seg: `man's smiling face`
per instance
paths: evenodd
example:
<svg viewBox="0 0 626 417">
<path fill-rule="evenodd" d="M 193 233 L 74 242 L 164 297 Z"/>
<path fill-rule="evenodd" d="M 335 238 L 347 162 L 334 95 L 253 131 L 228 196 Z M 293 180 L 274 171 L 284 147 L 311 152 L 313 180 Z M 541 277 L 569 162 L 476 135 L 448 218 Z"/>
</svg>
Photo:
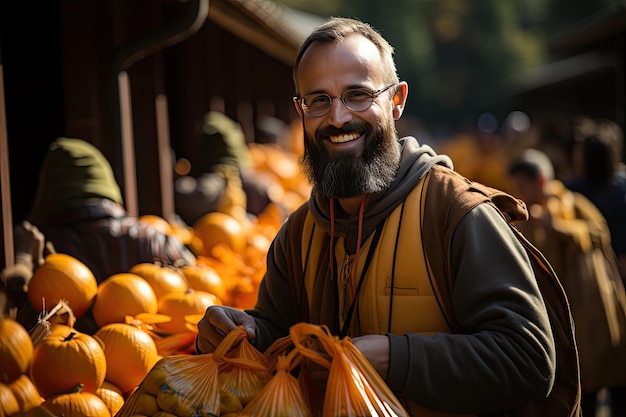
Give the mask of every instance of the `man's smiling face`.
<svg viewBox="0 0 626 417">
<path fill-rule="evenodd" d="M 325 196 L 337 198 L 348 198 L 364 194 L 380 192 L 389 187 L 399 164 L 400 152 L 394 121 L 394 98 L 395 86 L 374 99 L 372 105 L 364 111 L 351 111 L 338 98 L 333 99 L 329 112 L 322 117 L 308 117 L 300 112 L 303 120 L 305 152 L 303 158 L 303 165 L 311 183 Z M 363 88 L 372 91 L 386 87 L 381 67 L 381 56 L 375 45 L 364 37 L 354 34 L 339 42 L 315 42 L 303 55 L 297 75 L 298 92 L 303 96 L 314 93 L 325 93 L 332 97 L 338 97 L 348 89 Z"/>
</svg>

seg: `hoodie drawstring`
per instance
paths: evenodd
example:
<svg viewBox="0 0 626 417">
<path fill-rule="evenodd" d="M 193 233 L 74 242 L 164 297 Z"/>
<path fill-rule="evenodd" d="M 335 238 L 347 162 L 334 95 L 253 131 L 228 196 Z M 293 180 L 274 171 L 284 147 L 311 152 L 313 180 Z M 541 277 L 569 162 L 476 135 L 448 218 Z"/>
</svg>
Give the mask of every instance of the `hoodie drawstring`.
<svg viewBox="0 0 626 417">
<path fill-rule="evenodd" d="M 334 263 L 334 223 L 335 225 L 334 216 L 334 200 L 332 197 L 330 200 L 330 240 L 329 251 L 330 249 L 329 258 L 329 265 L 331 277 L 331 280 L 333 280 L 335 272 Z"/>
<path fill-rule="evenodd" d="M 358 267 L 359 256 L 361 247 L 362 232 L 364 212 L 364 208 L 366 197 L 367 196 L 363 196 L 360 204 L 358 220 L 357 238 L 357 242 L 353 267 L 350 272 L 351 293 L 353 301 L 356 293 L 356 271 Z"/>
<path fill-rule="evenodd" d="M 356 275 L 361 247 L 361 246 L 364 212 L 364 207 L 367 196 L 363 196 L 360 203 L 358 219 L 356 250 L 353 259 L 350 263 L 349 276 L 350 299 L 351 301 L 350 305 L 354 305 L 358 291 Z M 330 198 L 330 228 L 329 263 L 331 280 L 334 278 L 335 272 L 334 251 L 335 241 L 335 220 L 334 199 Z M 353 323 L 349 323 L 351 329 Z M 349 334 L 353 334 L 351 330 Z"/>
</svg>

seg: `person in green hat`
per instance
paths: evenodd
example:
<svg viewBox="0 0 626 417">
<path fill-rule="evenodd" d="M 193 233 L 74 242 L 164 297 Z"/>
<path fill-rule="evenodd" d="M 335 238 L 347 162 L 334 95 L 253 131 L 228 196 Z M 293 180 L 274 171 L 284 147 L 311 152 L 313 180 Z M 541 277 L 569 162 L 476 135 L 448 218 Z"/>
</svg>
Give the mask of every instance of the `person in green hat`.
<svg viewBox="0 0 626 417">
<path fill-rule="evenodd" d="M 95 146 L 82 139 L 61 137 L 55 140 L 49 147 L 40 170 L 37 189 L 33 205 L 26 217 L 26 225 L 31 225 L 43 233 L 46 242 L 52 243 L 55 251 L 73 256 L 84 263 L 93 273 L 99 283 L 114 274 L 128 271 L 134 265 L 145 262 L 182 265 L 195 264 L 195 255 L 175 236 L 166 234 L 127 212 L 123 204 L 122 195 L 109 162 Z M 18 320 L 28 328 L 36 324 L 37 314 L 28 302 L 19 309 Z M 97 329 L 89 313 L 78 320 L 75 327 L 79 330 L 91 333 Z M 24 281 L 23 287 L 26 291 L 30 276 L 12 277 Z"/>
<path fill-rule="evenodd" d="M 185 223 L 192 225 L 205 214 L 215 211 L 224 211 L 225 206 L 240 206 L 245 213 L 257 215 L 271 202 L 268 191 L 273 181 L 262 173 L 252 168 L 252 160 L 242 126 L 221 111 L 211 110 L 204 114 L 202 120 L 202 137 L 197 158 L 192 162 L 189 173 L 176 178 L 174 185 L 175 206 L 176 212 Z"/>
</svg>

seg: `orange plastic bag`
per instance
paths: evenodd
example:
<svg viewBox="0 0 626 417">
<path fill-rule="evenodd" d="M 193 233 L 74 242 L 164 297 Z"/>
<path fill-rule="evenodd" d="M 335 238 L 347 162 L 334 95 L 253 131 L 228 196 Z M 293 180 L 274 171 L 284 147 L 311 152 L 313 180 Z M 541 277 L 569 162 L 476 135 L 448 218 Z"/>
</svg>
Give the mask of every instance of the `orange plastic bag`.
<svg viewBox="0 0 626 417">
<path fill-rule="evenodd" d="M 133 415 L 152 415 L 155 408 L 179 416 L 210 415 L 219 415 L 220 403 L 220 395 L 218 387 L 218 364 L 214 359 L 212 353 L 203 355 L 174 355 L 164 357 L 157 362 L 118 412 L 115 417 L 129 417 Z"/>
<path fill-rule="evenodd" d="M 256 396 L 272 377 L 272 373 L 267 368 L 267 358 L 253 346 L 249 342 L 246 337 L 246 332 L 242 325 L 231 331 L 213 353 L 213 357 L 219 364 L 219 373 L 218 377 L 220 389 L 233 394 L 239 399 L 244 407 Z M 230 344 L 223 343 L 229 338 Z"/>
<path fill-rule="evenodd" d="M 307 407 L 310 411 L 312 417 L 321 417 L 324 396 L 323 392 L 314 384 L 309 374 L 309 359 L 303 358 L 301 354 L 298 360 L 297 379 L 300 391 Z M 269 370 L 273 372 L 277 370 L 278 360 L 295 349 L 294 344 L 290 335 L 288 335 L 275 341 L 264 353 L 267 359 L 267 366 Z"/>
<path fill-rule="evenodd" d="M 340 339 L 332 335 L 327 327 L 306 323 L 299 323 L 291 327 L 290 334 L 297 350 L 304 356 L 328 368 L 329 372 L 324 399 L 322 417 L 356 416 L 389 417 L 408 417 L 408 414 L 397 398 L 361 352 L 353 345 L 350 338 Z M 330 357 L 330 361 L 316 351 L 306 347 L 304 342 L 307 336 L 316 339 Z"/>
<path fill-rule="evenodd" d="M 324 400 L 324 392 L 317 386 L 315 384 L 309 372 L 310 365 L 309 363 L 309 359 L 305 358 L 300 361 L 298 380 L 299 385 L 306 403 L 311 411 L 312 417 L 321 417 L 322 415 Z"/>
<path fill-rule="evenodd" d="M 279 358 L 287 354 L 294 349 L 294 345 L 292 341 L 290 336 L 286 336 L 276 340 L 267 348 L 263 354 L 265 358 L 267 368 L 270 372 L 274 372 Z"/>
<path fill-rule="evenodd" d="M 237 412 L 243 409 L 239 396 L 254 395 L 260 390 L 257 386 L 259 378 L 256 374 L 264 372 L 264 378 L 270 379 L 271 375 L 263 364 L 265 357 L 247 342 L 245 330 L 241 326 L 228 334 L 213 353 L 200 355 L 189 355 L 183 354 L 166 356 L 157 362 L 118 412 L 115 417 L 129 417 L 135 415 L 153 415 L 155 410 L 162 411 L 181 417 L 210 416 L 224 415 L 227 411 Z M 225 370 L 226 387 L 222 386 L 221 373 Z M 230 386 L 240 383 L 236 390 Z M 255 359 L 241 359 L 241 357 L 253 358 Z M 240 368 L 248 370 L 239 372 Z"/>
<path fill-rule="evenodd" d="M 292 350 L 287 354 L 281 354 L 276 361 L 276 371 L 272 378 L 268 383 L 243 409 L 239 416 L 252 417 L 282 416 L 297 417 L 312 417 L 311 413 L 301 391 L 297 379 L 290 373 L 300 362 L 301 356 L 297 350 Z"/>
</svg>

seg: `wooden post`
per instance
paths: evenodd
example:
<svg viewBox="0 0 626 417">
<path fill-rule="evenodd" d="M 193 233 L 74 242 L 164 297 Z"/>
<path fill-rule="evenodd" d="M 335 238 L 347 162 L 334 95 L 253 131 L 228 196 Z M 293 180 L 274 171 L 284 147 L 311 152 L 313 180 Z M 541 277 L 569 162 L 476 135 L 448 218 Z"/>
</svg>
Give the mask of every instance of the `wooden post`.
<svg viewBox="0 0 626 417">
<path fill-rule="evenodd" d="M 0 189 L 2 209 L 2 226 L 5 267 L 12 266 L 14 262 L 13 229 L 12 208 L 11 200 L 9 160 L 6 113 L 4 97 L 3 65 L 1 51 L 0 50 Z"/>
</svg>

